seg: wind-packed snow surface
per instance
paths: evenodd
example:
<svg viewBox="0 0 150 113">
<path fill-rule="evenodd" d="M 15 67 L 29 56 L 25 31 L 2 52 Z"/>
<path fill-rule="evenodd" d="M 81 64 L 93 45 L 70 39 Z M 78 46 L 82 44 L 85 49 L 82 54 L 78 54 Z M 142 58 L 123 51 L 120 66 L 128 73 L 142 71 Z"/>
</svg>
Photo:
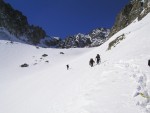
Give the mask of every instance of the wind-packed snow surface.
<svg viewBox="0 0 150 113">
<path fill-rule="evenodd" d="M 130 25 L 116 34 L 101 46 L 96 48 L 70 49 L 53 49 L 39 48 L 29 45 L 23 44 L 16 42 L 12 43 L 6 40 L 0 40 L 0 113 L 150 113 L 150 67 L 148 67 L 148 61 L 150 58 L 150 14 L 149 14 L 139 22 L 136 20 Z M 89 66 L 89 58 L 95 58 L 96 54 L 101 54 L 101 61 L 100 65 L 94 65 L 94 67 Z M 124 34 L 124 39 L 121 40 L 108 50 L 109 43 L 113 41 Z M 20 67 L 23 63 L 28 63 L 29 67 Z M 66 67 L 68 63 L 70 67 L 68 71 Z M 49 55 L 44 57 L 44 54 Z"/>
</svg>

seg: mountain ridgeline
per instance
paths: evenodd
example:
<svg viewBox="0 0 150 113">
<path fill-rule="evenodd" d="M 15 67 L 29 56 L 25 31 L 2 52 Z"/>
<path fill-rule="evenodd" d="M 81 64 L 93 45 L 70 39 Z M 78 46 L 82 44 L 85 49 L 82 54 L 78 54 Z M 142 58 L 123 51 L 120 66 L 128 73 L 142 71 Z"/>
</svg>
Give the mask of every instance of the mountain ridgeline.
<svg viewBox="0 0 150 113">
<path fill-rule="evenodd" d="M 29 43 L 33 44 L 37 44 L 39 43 L 41 39 L 43 39 L 46 35 L 45 31 L 40 27 L 39 26 L 29 25 L 28 20 L 27 22 L 27 17 L 23 15 L 20 11 L 16 10 L 13 9 L 10 4 L 5 3 L 3 0 L 0 0 L 0 27 L 4 28 L 11 34 L 15 36 L 20 39 L 25 41 L 25 40 Z"/>
<path fill-rule="evenodd" d="M 3 29 L 7 30 L 10 34 L 15 36 L 19 40 L 29 44 L 38 45 L 44 47 L 50 47 L 63 48 L 82 47 L 91 47 L 98 46 L 105 42 L 110 31 L 109 29 L 101 28 L 96 29 L 92 31 L 88 34 L 79 34 L 71 36 L 69 36 L 62 40 L 61 38 L 57 37 L 53 37 L 46 35 L 46 33 L 42 28 L 38 26 L 30 25 L 29 24 L 27 20 L 27 17 L 23 15 L 20 11 L 13 9 L 11 5 L 7 3 L 6 3 L 2 0 L 0 0 L 0 32 L 4 32 L 1 30 Z"/>
<path fill-rule="evenodd" d="M 98 28 L 94 30 L 93 30 L 87 34 L 83 34 L 79 33 L 77 35 L 69 36 L 62 40 L 60 39 L 62 38 L 56 37 L 50 37 L 50 36 L 45 38 L 41 40 L 41 44 L 46 46 L 47 47 L 63 48 L 75 48 L 90 47 L 94 47 L 99 46 L 105 42 L 107 39 L 108 41 L 108 36 L 110 32 L 110 29 L 102 28 Z"/>
<path fill-rule="evenodd" d="M 111 29 L 109 36 L 110 37 L 119 31 L 127 26 L 131 23 L 136 19 L 138 19 L 138 21 L 139 21 L 150 12 L 150 0 L 131 0 L 120 12 L 117 16 L 114 24 L 112 28 Z"/>
<path fill-rule="evenodd" d="M 105 42 L 108 38 L 107 38 L 110 32 L 110 29 L 102 28 L 98 28 L 85 35 L 80 33 L 76 35 L 72 36 L 70 36 L 61 41 L 60 42 L 58 45 L 59 48 L 69 48 L 84 47 L 94 47 L 99 46 Z"/>
<path fill-rule="evenodd" d="M 45 47 L 65 48 L 87 47 L 94 47 L 99 46 L 105 42 L 113 35 L 130 24 L 131 23 L 137 18 L 139 20 L 141 20 L 149 11 L 150 13 L 150 0 L 144 0 L 143 4 L 141 4 L 140 0 L 131 0 L 121 11 L 117 16 L 114 24 L 111 30 L 106 28 L 98 28 L 86 34 L 82 34 L 80 33 L 76 35 L 65 37 L 67 38 L 62 39 L 58 37 L 54 37 L 48 36 L 44 30 L 40 27 L 38 26 L 30 25 L 27 20 L 27 17 L 23 15 L 20 11 L 13 9 L 10 4 L 6 3 L 2 0 L 0 0 L 0 28 L 3 28 L 7 30 L 10 34 L 15 36 L 18 39 L 26 43 L 40 46 Z M 1 33 L 1 29 L 0 31 Z"/>
</svg>

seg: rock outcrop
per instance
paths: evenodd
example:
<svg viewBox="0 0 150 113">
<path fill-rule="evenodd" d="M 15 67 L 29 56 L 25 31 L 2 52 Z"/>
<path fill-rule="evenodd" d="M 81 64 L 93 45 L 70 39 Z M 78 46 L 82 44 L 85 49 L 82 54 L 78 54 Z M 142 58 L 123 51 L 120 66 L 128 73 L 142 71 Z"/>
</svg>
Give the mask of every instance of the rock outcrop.
<svg viewBox="0 0 150 113">
<path fill-rule="evenodd" d="M 141 0 L 131 0 L 121 11 L 117 16 L 114 24 L 109 35 L 109 37 L 110 37 L 119 31 L 127 26 L 131 23 L 137 18 L 139 20 L 141 20 L 146 14 L 150 12 L 150 0 L 144 0 L 143 4 L 142 2 L 141 4 Z"/>
</svg>

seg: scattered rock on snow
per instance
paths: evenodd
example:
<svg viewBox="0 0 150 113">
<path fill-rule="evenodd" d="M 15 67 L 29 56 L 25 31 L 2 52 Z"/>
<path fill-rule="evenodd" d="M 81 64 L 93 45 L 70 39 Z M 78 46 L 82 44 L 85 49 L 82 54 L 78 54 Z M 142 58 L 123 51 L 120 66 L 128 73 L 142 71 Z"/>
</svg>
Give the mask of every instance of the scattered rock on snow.
<svg viewBox="0 0 150 113">
<path fill-rule="evenodd" d="M 60 54 L 65 54 L 62 52 L 60 52 Z"/>
<path fill-rule="evenodd" d="M 47 61 L 44 62 L 49 63 L 48 59 Z"/>
<path fill-rule="evenodd" d="M 37 63 L 32 64 L 35 65 L 37 65 Z"/>
<path fill-rule="evenodd" d="M 38 48 L 40 47 L 36 46 L 37 49 L 40 49 Z"/>
<path fill-rule="evenodd" d="M 28 67 L 29 65 L 25 63 L 20 66 L 21 67 Z"/>
<path fill-rule="evenodd" d="M 47 54 L 43 54 L 42 57 L 47 57 L 48 55 Z"/>
<path fill-rule="evenodd" d="M 15 42 L 11 41 L 9 42 L 12 44 Z"/>
</svg>

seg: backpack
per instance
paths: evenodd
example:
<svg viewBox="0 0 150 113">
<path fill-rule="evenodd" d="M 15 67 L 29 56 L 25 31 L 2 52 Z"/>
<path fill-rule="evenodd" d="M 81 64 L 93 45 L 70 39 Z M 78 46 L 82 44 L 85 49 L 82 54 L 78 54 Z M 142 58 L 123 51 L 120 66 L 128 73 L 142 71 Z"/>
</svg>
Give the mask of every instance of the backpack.
<svg viewBox="0 0 150 113">
<path fill-rule="evenodd" d="M 148 66 L 150 66 L 150 60 L 148 60 Z"/>
</svg>

